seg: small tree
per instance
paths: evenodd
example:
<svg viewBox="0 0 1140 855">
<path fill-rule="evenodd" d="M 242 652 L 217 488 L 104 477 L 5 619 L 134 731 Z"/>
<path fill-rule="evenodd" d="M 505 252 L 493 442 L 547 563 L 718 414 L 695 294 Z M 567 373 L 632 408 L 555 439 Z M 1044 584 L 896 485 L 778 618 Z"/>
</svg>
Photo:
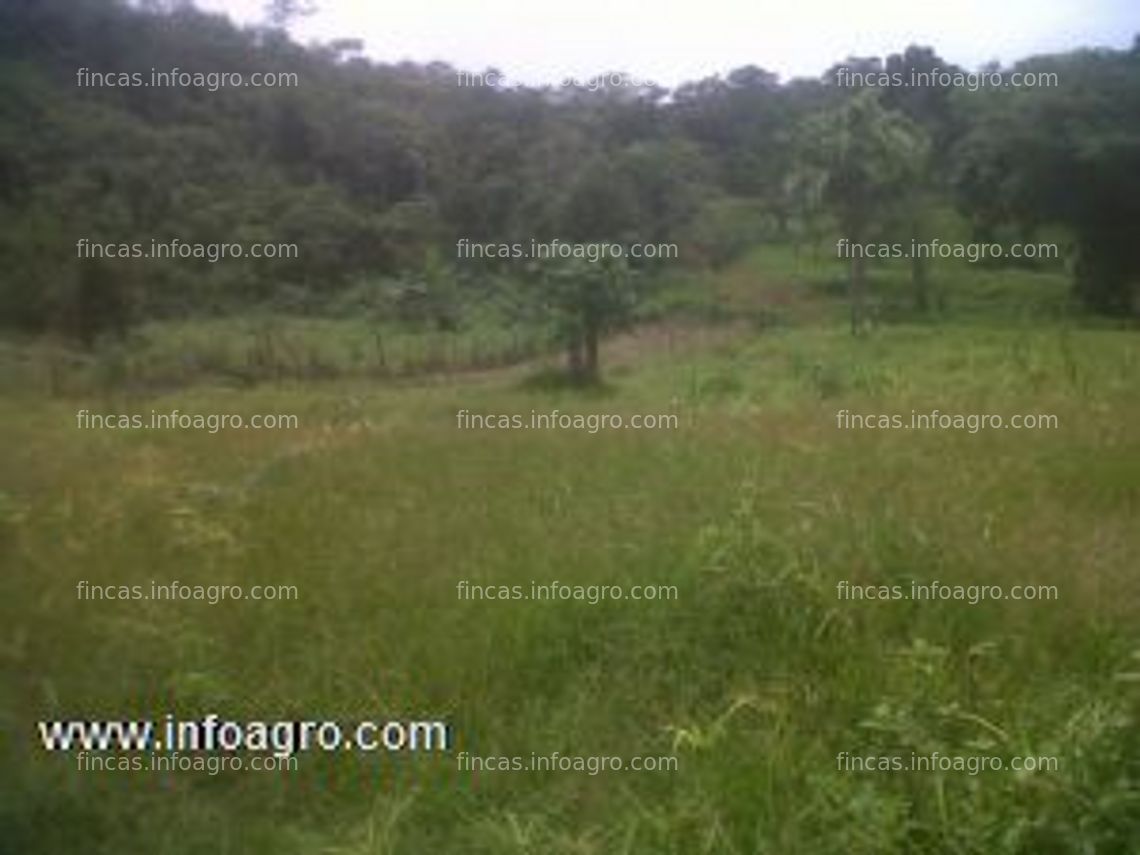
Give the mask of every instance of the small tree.
<svg viewBox="0 0 1140 855">
<path fill-rule="evenodd" d="M 579 256 L 568 259 L 555 259 L 540 266 L 539 283 L 546 291 L 546 299 L 555 312 L 557 332 L 566 349 L 568 374 L 573 381 L 584 384 L 598 383 L 601 379 L 600 342 L 603 334 L 627 320 L 634 303 L 633 284 L 634 276 L 624 258 L 600 257 L 595 262 Z"/>
<path fill-rule="evenodd" d="M 792 238 L 797 267 L 799 263 L 802 245 L 806 241 L 811 248 L 813 261 L 818 261 L 818 253 L 825 229 L 825 210 L 823 202 L 823 193 L 827 178 L 826 174 L 818 168 L 802 162 L 785 176 L 780 188 L 782 199 L 780 206 L 796 223 Z"/>
<path fill-rule="evenodd" d="M 428 314 L 431 321 L 437 330 L 442 332 L 453 331 L 460 325 L 460 303 L 455 270 L 445 263 L 441 254 L 437 248 L 431 247 L 425 253 L 423 268 L 421 278 L 425 288 Z"/>
<path fill-rule="evenodd" d="M 922 130 L 903 115 L 885 108 L 875 90 L 868 89 L 857 92 L 834 109 L 810 117 L 803 129 L 805 165 L 818 170 L 824 175 L 823 202 L 835 215 L 842 236 L 851 248 L 849 279 L 852 334 L 861 334 L 865 322 L 866 270 L 862 247 L 889 219 L 901 201 L 915 193 L 928 148 Z"/>
</svg>

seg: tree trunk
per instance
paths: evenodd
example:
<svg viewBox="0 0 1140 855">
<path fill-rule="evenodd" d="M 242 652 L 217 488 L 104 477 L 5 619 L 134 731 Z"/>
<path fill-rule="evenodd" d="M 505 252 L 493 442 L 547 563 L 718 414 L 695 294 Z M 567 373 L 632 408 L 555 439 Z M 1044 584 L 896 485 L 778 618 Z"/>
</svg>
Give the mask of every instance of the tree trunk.
<svg viewBox="0 0 1140 855">
<path fill-rule="evenodd" d="M 599 340 L 600 336 L 599 325 L 595 319 L 588 319 L 585 331 L 585 361 L 583 375 L 584 380 L 592 383 L 597 381 L 600 377 L 599 360 Z"/>
<path fill-rule="evenodd" d="M 582 337 L 575 331 L 571 336 L 567 344 L 567 369 L 571 378 L 576 380 L 582 378 L 584 362 Z"/>
<path fill-rule="evenodd" d="M 789 216 L 786 210 L 781 207 L 776 209 L 775 213 L 775 217 L 777 224 L 777 236 L 781 241 L 786 240 L 788 233 L 788 224 Z"/>
<path fill-rule="evenodd" d="M 912 255 L 911 273 L 912 285 L 916 311 L 923 315 L 928 314 L 930 301 L 929 296 L 929 285 L 927 271 L 926 259 L 919 254 Z"/>
<path fill-rule="evenodd" d="M 842 220 L 846 227 L 842 232 L 849 237 L 848 249 L 850 253 L 849 272 L 849 294 L 851 317 L 851 331 L 853 336 L 858 336 L 863 333 L 866 316 L 865 302 L 866 298 L 866 272 L 864 220 L 860 215 L 861 206 L 855 206 L 845 214 Z"/>
<path fill-rule="evenodd" d="M 926 231 L 923 226 L 922 201 L 920 198 L 916 211 L 910 216 L 911 258 L 911 275 L 912 295 L 916 312 L 924 316 L 929 313 L 930 305 L 930 294 L 927 258 L 923 253 L 925 245 L 921 238 L 925 236 Z"/>
<path fill-rule="evenodd" d="M 863 256 L 863 244 L 853 241 L 852 256 L 850 260 L 849 275 L 849 293 L 851 316 L 851 331 L 853 336 L 858 336 L 862 333 L 865 319 L 865 291 L 866 287 L 865 276 L 865 260 Z"/>
</svg>

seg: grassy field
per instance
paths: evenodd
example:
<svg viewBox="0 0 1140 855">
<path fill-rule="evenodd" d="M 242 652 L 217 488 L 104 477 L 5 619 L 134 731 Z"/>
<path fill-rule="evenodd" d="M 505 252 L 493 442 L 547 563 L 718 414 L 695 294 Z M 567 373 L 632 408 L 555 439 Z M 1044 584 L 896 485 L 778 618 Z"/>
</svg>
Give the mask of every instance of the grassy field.
<svg viewBox="0 0 1140 855">
<path fill-rule="evenodd" d="M 0 404 L 0 851 L 16 853 L 998 853 L 1134 853 L 1140 840 L 1140 495 L 1140 354 L 1134 333 L 1063 320 L 1060 277 L 987 271 L 953 284 L 947 322 L 885 324 L 861 341 L 846 334 L 830 268 L 805 277 L 789 255 L 762 254 L 716 278 L 719 300 L 768 313 L 771 324 L 649 328 L 610 343 L 608 386 L 586 393 L 535 381 L 533 366 L 381 383 L 358 378 L 264 383 L 244 388 L 201 382 L 163 393 L 8 394 Z M 200 717 L 211 711 L 230 719 L 444 718 L 453 726 L 454 746 L 446 754 L 301 754 L 295 773 L 79 773 L 75 758 L 39 747 L 36 719 Z M 295 602 L 95 602 L 76 599 L 76 583 L 294 584 Z M 77 430 L 76 410 L 104 412 L 295 413 L 297 430 Z M 677 599 L 604 603 L 458 600 L 457 581 L 485 584 L 675 584 Z M 1055 414 L 1058 427 L 1040 430 L 839 430 L 837 411 Z M 836 597 L 842 580 L 863 584 L 1056 585 L 1056 601 L 853 602 Z M 481 413 L 676 413 L 675 430 L 459 430 L 457 410 Z M 483 756 L 540 754 L 677 757 L 675 772 L 479 772 L 457 770 L 459 751 Z M 934 753 L 1057 758 L 1056 771 L 841 771 L 836 756 Z"/>
</svg>

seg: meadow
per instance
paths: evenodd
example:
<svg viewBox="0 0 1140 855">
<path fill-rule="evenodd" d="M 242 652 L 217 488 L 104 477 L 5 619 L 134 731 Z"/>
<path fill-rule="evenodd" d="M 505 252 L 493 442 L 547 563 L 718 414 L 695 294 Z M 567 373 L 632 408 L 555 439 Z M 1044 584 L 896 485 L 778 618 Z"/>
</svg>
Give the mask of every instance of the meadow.
<svg viewBox="0 0 1140 855">
<path fill-rule="evenodd" d="M 660 316 L 606 344 L 604 387 L 585 391 L 548 382 L 542 356 L 500 367 L 387 378 L 349 370 L 227 381 L 223 371 L 118 384 L 82 372 L 54 386 L 37 353 L 12 343 L 0 413 L 0 724 L 0 851 L 15 853 L 678 853 L 1133 853 L 1140 840 L 1140 578 L 1137 574 L 1140 392 L 1135 332 L 1069 314 L 1062 275 L 961 266 L 941 272 L 947 308 L 938 323 L 907 318 L 903 269 L 880 271 L 881 323 L 861 340 L 846 333 L 837 264 L 811 264 L 776 246 L 664 299 Z M 301 754 L 294 773 L 79 773 L 71 756 L 43 751 L 34 732 L 37 719 L 199 717 L 211 711 L 232 719 L 444 718 L 455 738 L 445 754 Z M 95 602 L 76 599 L 78 583 L 296 584 L 300 596 L 290 602 Z M 299 416 L 297 430 L 78 430 L 77 410 L 104 412 L 290 413 Z M 676 430 L 459 430 L 460 411 L 677 414 Z M 497 602 L 457 599 L 459 580 L 481 584 L 676 585 L 675 601 Z M 675 772 L 469 772 L 456 768 L 459 751 L 485 756 L 542 754 L 677 757 Z M 840 412 L 1055 414 L 1056 430 L 841 430 Z M 840 581 L 864 584 L 1056 585 L 1057 600 L 855 602 L 836 596 Z M 838 755 L 1055 757 L 1052 771 L 845 771 Z M 351 351 L 354 334 L 330 326 L 310 335 Z M 155 337 L 169 353 L 202 332 Z M 698 320 L 706 303 L 726 307 L 719 321 Z"/>
</svg>

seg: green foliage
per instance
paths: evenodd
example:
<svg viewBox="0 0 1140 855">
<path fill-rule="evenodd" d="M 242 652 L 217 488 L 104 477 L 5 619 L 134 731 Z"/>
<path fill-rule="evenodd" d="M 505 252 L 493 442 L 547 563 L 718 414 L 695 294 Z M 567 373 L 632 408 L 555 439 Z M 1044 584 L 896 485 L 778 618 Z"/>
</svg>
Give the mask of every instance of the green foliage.
<svg viewBox="0 0 1140 855">
<path fill-rule="evenodd" d="M 693 258 L 716 269 L 720 269 L 741 257 L 763 239 L 772 236 L 771 219 L 763 202 L 758 200 L 727 198 L 711 199 L 701 207 L 686 235 L 688 241 L 680 251 L 686 260 Z"/>
<path fill-rule="evenodd" d="M 758 241 L 789 238 L 816 247 L 832 213 L 843 231 L 931 234 L 924 214 L 945 201 L 943 174 L 955 174 L 957 194 L 984 237 L 1016 225 L 1028 235 L 1042 222 L 1056 223 L 1075 236 L 1077 292 L 1090 308 L 1119 314 L 1131 311 L 1136 275 L 1130 228 L 1136 220 L 1136 52 L 1093 51 L 1028 61 L 1021 70 L 1057 71 L 1062 87 L 960 93 L 943 86 L 890 86 L 879 92 L 843 89 L 831 79 L 786 81 L 752 66 L 677 87 L 668 100 L 659 88 L 600 87 L 596 91 L 456 86 L 456 70 L 444 63 L 386 65 L 364 60 L 351 40 L 302 48 L 282 30 L 308 3 L 271 3 L 267 27 L 242 30 L 187 3 L 45 0 L 0 6 L 0 253 L 0 322 L 10 329 L 60 333 L 84 343 L 95 330 L 158 318 L 232 313 L 255 307 L 314 314 L 345 306 L 339 294 L 364 279 L 399 278 L 412 282 L 411 308 L 387 301 L 388 320 L 423 316 L 416 295 L 439 275 L 422 267 L 432 252 L 449 255 L 459 238 L 496 242 L 542 240 L 679 242 L 688 266 L 722 265 Z M 105 242 L 296 243 L 297 258 L 203 261 L 142 259 L 118 270 L 104 317 L 78 323 L 74 317 L 81 264 L 73 249 L 82 237 Z M 298 85 L 273 88 L 118 87 L 86 85 L 82 76 L 175 68 L 296 74 Z M 456 267 L 446 303 L 468 310 L 499 282 L 526 278 L 508 262 L 470 260 Z M 911 46 L 885 58 L 849 58 L 850 68 L 899 75 L 954 69 L 928 47 Z M 915 303 L 927 302 L 922 270 L 915 268 Z M 656 276 L 667 262 L 635 264 Z M 449 308 L 434 323 L 460 324 Z"/>
<path fill-rule="evenodd" d="M 1136 314 L 1140 305 L 1140 254 L 1135 239 L 1135 225 L 1140 219 L 1140 56 L 1137 52 L 1089 51 L 1026 62 L 1017 67 L 1026 72 L 1056 73 L 1060 86 L 978 92 L 975 120 L 961 142 L 957 162 L 957 190 L 964 206 L 974 215 L 979 233 L 984 237 L 1003 224 L 1014 223 L 1028 236 L 1043 224 L 1060 224 L 1070 229 L 1075 238 L 1078 258 L 1074 271 L 1074 290 L 1088 309 L 1115 315 Z"/>
<path fill-rule="evenodd" d="M 832 110 L 807 118 L 800 130 L 800 146 L 805 164 L 819 170 L 825 177 L 822 200 L 833 208 L 843 233 L 853 240 L 874 234 L 886 211 L 911 189 L 924 164 L 926 141 L 920 130 L 903 115 L 885 108 L 877 92 L 866 90 L 857 93 Z"/>
<path fill-rule="evenodd" d="M 794 191 L 809 205 L 816 200 L 833 214 L 841 234 L 852 246 L 850 271 L 851 325 L 853 333 L 861 333 L 865 320 L 865 267 L 862 244 L 889 234 L 888 226 L 900 209 L 911 209 L 906 219 L 915 222 L 923 205 L 915 199 L 921 192 L 921 183 L 929 158 L 929 141 L 920 128 L 903 114 L 884 107 L 879 93 L 870 89 L 858 91 L 833 109 L 808 117 L 798 129 L 802 162 L 795 175 Z"/>
<path fill-rule="evenodd" d="M 607 255 L 594 261 L 587 258 L 547 259 L 533 265 L 535 282 L 554 312 L 556 331 L 566 348 L 568 372 L 574 380 L 586 383 L 597 383 L 600 379 L 599 347 L 602 335 L 617 328 L 629 319 L 636 301 L 636 274 L 630 270 L 626 259 Z"/>
</svg>

